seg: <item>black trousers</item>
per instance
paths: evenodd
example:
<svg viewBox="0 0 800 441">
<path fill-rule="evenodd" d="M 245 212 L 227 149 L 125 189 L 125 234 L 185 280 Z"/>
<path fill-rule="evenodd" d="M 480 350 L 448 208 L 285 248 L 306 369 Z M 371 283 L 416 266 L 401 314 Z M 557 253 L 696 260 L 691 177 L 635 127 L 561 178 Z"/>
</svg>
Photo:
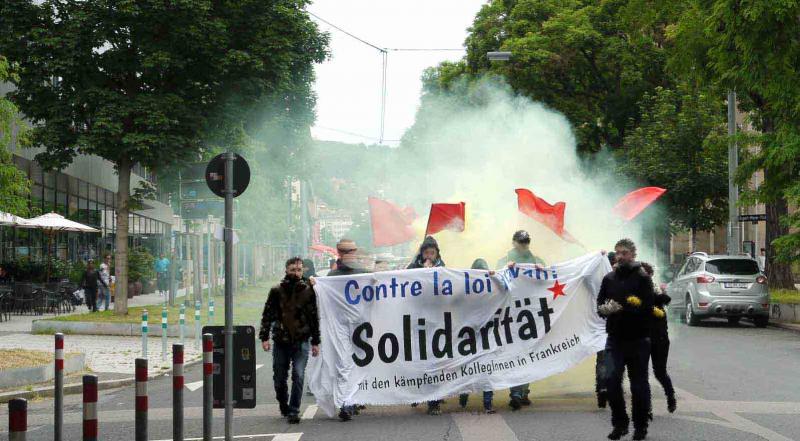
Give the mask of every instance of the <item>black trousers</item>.
<svg viewBox="0 0 800 441">
<path fill-rule="evenodd" d="M 654 375 L 662 386 L 667 396 L 674 395 L 674 388 L 670 377 L 667 371 L 667 365 L 670 343 L 668 336 L 664 335 L 665 336 L 651 336 L 651 357 Z"/>
<path fill-rule="evenodd" d="M 607 375 L 606 370 L 606 356 L 605 349 L 601 351 L 597 352 L 596 357 L 596 393 L 598 394 L 607 392 L 606 379 Z"/>
<path fill-rule="evenodd" d="M 90 311 L 97 311 L 97 290 L 84 289 L 84 295 L 86 304 Z"/>
<path fill-rule="evenodd" d="M 650 348 L 651 344 L 649 338 L 630 340 L 624 340 L 609 336 L 606 345 L 606 359 L 608 398 L 612 413 L 612 425 L 616 428 L 627 428 L 630 421 L 626 409 L 622 387 L 623 376 L 627 367 L 631 390 L 632 402 L 632 415 L 634 427 L 646 429 L 648 425 L 648 418 L 651 406 L 651 398 L 648 378 L 649 370 Z"/>
</svg>

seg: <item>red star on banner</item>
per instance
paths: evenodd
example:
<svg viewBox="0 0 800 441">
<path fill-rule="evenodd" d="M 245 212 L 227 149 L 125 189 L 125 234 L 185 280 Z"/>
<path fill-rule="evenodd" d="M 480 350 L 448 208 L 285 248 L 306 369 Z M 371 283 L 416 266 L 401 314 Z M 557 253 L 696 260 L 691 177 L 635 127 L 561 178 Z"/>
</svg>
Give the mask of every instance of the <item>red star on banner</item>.
<svg viewBox="0 0 800 441">
<path fill-rule="evenodd" d="M 559 296 L 565 296 L 564 289 L 566 285 L 561 285 L 556 279 L 554 287 L 548 288 L 546 289 L 552 292 L 553 292 L 553 300 L 554 300 Z"/>
</svg>

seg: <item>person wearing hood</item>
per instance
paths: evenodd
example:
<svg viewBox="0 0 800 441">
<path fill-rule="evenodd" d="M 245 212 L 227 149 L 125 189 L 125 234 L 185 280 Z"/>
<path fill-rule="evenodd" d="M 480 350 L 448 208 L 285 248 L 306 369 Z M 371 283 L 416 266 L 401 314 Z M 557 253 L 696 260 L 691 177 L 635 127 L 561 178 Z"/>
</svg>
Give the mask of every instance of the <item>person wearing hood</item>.
<svg viewBox="0 0 800 441">
<path fill-rule="evenodd" d="M 545 261 L 541 258 L 535 255 L 530 251 L 531 241 L 530 234 L 524 230 L 517 230 L 512 237 L 512 248 L 498 263 L 498 267 L 511 266 L 518 264 L 523 264 L 546 265 Z M 529 406 L 532 404 L 529 398 L 530 388 L 529 384 L 515 386 L 510 389 L 510 400 L 509 404 L 512 410 L 517 411 L 523 406 Z"/>
<path fill-rule="evenodd" d="M 654 375 L 664 389 L 667 400 L 667 408 L 670 413 L 674 413 L 677 407 L 674 388 L 670 377 L 667 371 L 667 365 L 670 343 L 668 333 L 668 327 L 666 309 L 671 301 L 671 297 L 664 293 L 660 288 L 656 288 L 656 294 L 654 298 L 653 315 L 650 334 L 651 346 L 651 358 Z M 652 278 L 654 274 L 654 268 L 649 264 L 642 261 L 642 266 L 647 274 Z M 652 420 L 652 413 L 649 418 Z"/>
<path fill-rule="evenodd" d="M 615 246 L 616 268 L 603 278 L 597 299 L 598 313 L 606 318 L 607 341 L 606 346 L 606 363 L 608 398 L 612 413 L 613 430 L 607 437 L 612 440 L 617 440 L 627 434 L 630 421 L 626 408 L 622 388 L 623 375 L 627 367 L 629 376 L 632 401 L 632 416 L 634 427 L 634 440 L 644 440 L 647 435 L 649 415 L 651 404 L 650 389 L 648 381 L 648 367 L 650 355 L 650 328 L 654 304 L 654 289 L 653 282 L 639 263 L 635 261 L 636 255 L 636 245 L 629 239 L 621 239 Z"/>
<path fill-rule="evenodd" d="M 319 319 L 315 293 L 308 279 L 303 278 L 303 265 L 301 257 L 294 257 L 287 260 L 285 268 L 286 274 L 280 283 L 270 290 L 262 315 L 260 333 L 263 351 L 273 351 L 273 379 L 276 396 L 282 416 L 287 417 L 289 424 L 296 424 L 300 422 L 299 412 L 303 389 L 305 371 L 309 350 L 314 357 L 319 355 L 320 334 Z M 288 375 L 291 364 L 292 382 L 291 395 L 288 388 Z M 273 344 L 269 343 L 272 337 Z"/>
<path fill-rule="evenodd" d="M 431 236 L 427 236 L 420 246 L 419 251 L 412 262 L 408 265 L 407 269 L 427 268 L 438 267 L 444 267 L 445 264 L 441 257 L 438 242 Z M 441 415 L 441 400 L 434 400 L 427 403 L 429 415 Z"/>
</svg>

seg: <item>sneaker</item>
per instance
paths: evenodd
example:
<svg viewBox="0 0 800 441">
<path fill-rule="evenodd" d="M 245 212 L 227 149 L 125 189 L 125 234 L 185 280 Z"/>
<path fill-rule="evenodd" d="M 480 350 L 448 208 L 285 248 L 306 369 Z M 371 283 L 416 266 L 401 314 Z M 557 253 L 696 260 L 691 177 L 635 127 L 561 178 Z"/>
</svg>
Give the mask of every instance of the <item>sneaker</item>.
<svg viewBox="0 0 800 441">
<path fill-rule="evenodd" d="M 496 414 L 496 410 L 493 408 L 487 408 L 483 411 L 487 414 Z"/>
<path fill-rule="evenodd" d="M 614 428 L 612 432 L 608 435 L 608 439 L 613 440 L 618 440 L 629 433 L 628 429 L 626 428 Z"/>
<path fill-rule="evenodd" d="M 509 405 L 513 411 L 519 410 L 522 406 L 520 397 L 512 396 L 510 400 Z"/>
<path fill-rule="evenodd" d="M 636 428 L 632 439 L 637 441 L 641 440 L 645 440 L 647 436 L 647 429 L 645 428 Z"/>
<path fill-rule="evenodd" d="M 295 414 L 290 414 L 287 419 L 289 424 L 298 424 L 300 423 L 300 419 L 299 415 Z"/>
<path fill-rule="evenodd" d="M 338 417 L 339 415 L 340 420 L 344 422 L 352 420 L 352 415 L 344 408 L 343 407 L 340 411 Z"/>
<path fill-rule="evenodd" d="M 289 414 L 289 409 L 288 404 L 284 403 L 279 403 L 279 407 L 280 411 L 282 417 L 287 417 Z"/>
<path fill-rule="evenodd" d="M 597 407 L 603 409 L 607 407 L 607 393 L 604 391 L 602 391 L 597 393 Z"/>
<path fill-rule="evenodd" d="M 677 405 L 676 399 L 674 394 L 671 394 L 667 396 L 667 400 L 668 408 L 669 413 L 673 413 L 676 411 Z"/>
<path fill-rule="evenodd" d="M 526 396 L 520 399 L 520 404 L 523 406 L 531 406 L 532 403 L 530 399 Z"/>
</svg>

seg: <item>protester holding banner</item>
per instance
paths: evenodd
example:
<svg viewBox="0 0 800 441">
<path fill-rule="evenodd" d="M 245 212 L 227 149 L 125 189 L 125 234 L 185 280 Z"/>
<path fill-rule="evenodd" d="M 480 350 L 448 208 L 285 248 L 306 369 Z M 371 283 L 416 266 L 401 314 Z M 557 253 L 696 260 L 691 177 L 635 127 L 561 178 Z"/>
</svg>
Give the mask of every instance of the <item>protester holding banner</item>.
<svg viewBox="0 0 800 441">
<path fill-rule="evenodd" d="M 506 256 L 499 261 L 498 267 L 517 264 L 528 264 L 545 265 L 544 260 L 530 252 L 531 240 L 530 234 L 524 230 L 517 230 L 512 237 L 512 249 L 508 252 Z M 532 404 L 529 398 L 530 388 L 529 383 L 511 388 L 510 395 L 510 407 L 514 410 L 518 410 L 523 406 L 528 406 Z"/>
<path fill-rule="evenodd" d="M 352 239 L 343 238 L 337 243 L 336 247 L 339 258 L 335 264 L 335 268 L 328 273 L 328 276 L 335 276 L 350 275 L 366 273 L 367 271 L 361 268 L 361 264 L 362 260 L 356 243 Z M 339 415 L 340 421 L 350 421 L 357 411 L 357 406 L 353 405 L 344 405 L 340 410 Z"/>
<path fill-rule="evenodd" d="M 427 236 L 420 246 L 419 251 L 414 260 L 408 265 L 407 269 L 441 267 L 445 267 L 445 264 L 441 257 L 438 242 L 431 236 Z M 441 400 L 434 400 L 427 403 L 429 415 L 441 415 Z"/>
<path fill-rule="evenodd" d="M 668 335 L 668 329 L 666 307 L 671 301 L 670 297 L 658 288 L 656 288 L 653 311 L 653 320 L 650 337 L 651 341 L 651 357 L 654 375 L 664 389 L 667 398 L 668 412 L 674 413 L 677 406 L 674 388 L 670 377 L 667 371 L 667 362 L 670 343 Z M 642 265 L 648 275 L 652 278 L 654 273 L 653 267 L 650 264 L 643 262 Z"/>
<path fill-rule="evenodd" d="M 596 353 L 596 368 L 595 372 L 596 376 L 596 392 L 598 407 L 604 409 L 607 405 L 608 398 L 607 391 L 607 387 L 605 382 L 606 376 L 606 371 L 605 350 L 602 350 Z M 616 259 L 614 251 L 610 251 L 606 255 L 612 268 L 616 267 Z"/>
<path fill-rule="evenodd" d="M 299 410 L 303 391 L 304 379 L 310 344 L 311 353 L 315 357 L 319 354 L 320 334 L 318 313 L 315 293 L 308 279 L 303 278 L 303 265 L 301 257 L 294 257 L 286 261 L 286 274 L 281 283 L 270 290 L 262 315 L 260 334 L 263 349 L 268 352 L 273 348 L 273 377 L 276 396 L 281 414 L 287 418 L 290 424 L 300 423 Z M 291 363 L 292 387 L 290 397 L 288 389 L 288 374 Z M 274 346 L 270 344 L 270 335 L 274 342 Z"/>
<path fill-rule="evenodd" d="M 608 396 L 611 409 L 613 430 L 607 437 L 612 440 L 617 440 L 628 433 L 629 419 L 626 409 L 622 388 L 623 375 L 627 366 L 632 398 L 632 414 L 634 426 L 634 440 L 646 439 L 651 401 L 648 379 L 648 367 L 650 355 L 650 328 L 654 303 L 654 292 L 652 278 L 646 274 L 640 263 L 636 262 L 636 245 L 629 239 L 622 239 L 614 246 L 618 266 L 603 278 L 597 299 L 598 311 L 601 315 L 606 317 L 606 330 L 608 335 L 606 345 L 607 378 Z"/>
<path fill-rule="evenodd" d="M 493 407 L 493 390 L 483 391 L 483 403 L 485 414 L 495 414 L 496 412 Z M 489 270 L 488 264 L 485 259 L 479 258 L 472 263 L 471 269 L 482 270 L 488 270 L 491 274 L 494 272 Z M 469 394 L 462 394 L 459 395 L 459 404 L 461 408 L 466 408 L 468 400 Z"/>
</svg>

